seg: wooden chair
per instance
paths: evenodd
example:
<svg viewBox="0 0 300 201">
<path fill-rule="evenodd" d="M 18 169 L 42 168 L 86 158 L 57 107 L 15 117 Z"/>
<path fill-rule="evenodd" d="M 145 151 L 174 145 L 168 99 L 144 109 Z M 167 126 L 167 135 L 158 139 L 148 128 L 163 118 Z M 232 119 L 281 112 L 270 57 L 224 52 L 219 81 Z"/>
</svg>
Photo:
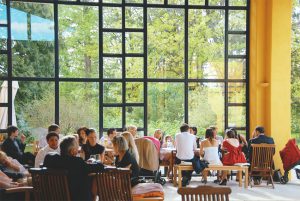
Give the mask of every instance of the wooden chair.
<svg viewBox="0 0 300 201">
<path fill-rule="evenodd" d="M 12 194 L 23 194 L 24 196 L 24 201 L 31 201 L 30 196 L 33 190 L 33 187 L 29 186 L 22 186 L 24 187 L 19 187 L 4 189 L 3 192 L 5 194 L 8 196 Z M 4 196 L 4 200 L 6 199 Z M 1 199 L 1 195 L 0 197 Z"/>
<path fill-rule="evenodd" d="M 132 194 L 130 176 L 131 170 L 127 169 L 113 168 L 107 168 L 102 172 L 97 173 L 96 177 L 97 185 L 97 192 L 99 197 L 101 201 L 134 201 Z M 163 198 L 159 198 L 154 197 L 150 198 L 147 198 L 139 199 L 139 201 L 146 201 L 163 200 Z"/>
<path fill-rule="evenodd" d="M 268 183 L 267 181 L 267 185 L 268 185 L 270 181 L 274 189 L 273 177 L 272 179 L 273 171 L 273 156 L 275 152 L 275 145 L 273 144 L 252 144 L 252 157 L 250 169 L 249 174 L 249 180 L 251 184 L 251 188 L 252 186 L 252 178 L 256 176 L 257 177 L 265 177 L 269 179 Z"/>
<path fill-rule="evenodd" d="M 204 185 L 206 186 L 191 187 L 187 187 L 179 188 L 178 191 L 182 198 L 182 201 L 203 201 L 201 200 L 210 201 L 229 201 L 229 194 L 231 193 L 231 189 L 228 187 L 216 187 L 208 186 Z"/>
<path fill-rule="evenodd" d="M 71 201 L 70 193 L 68 184 L 67 175 L 67 171 L 61 170 L 52 170 L 45 168 L 32 168 L 28 171 L 31 173 L 32 177 L 32 181 L 34 196 L 36 201 L 41 201 L 45 200 L 50 201 Z"/>
</svg>

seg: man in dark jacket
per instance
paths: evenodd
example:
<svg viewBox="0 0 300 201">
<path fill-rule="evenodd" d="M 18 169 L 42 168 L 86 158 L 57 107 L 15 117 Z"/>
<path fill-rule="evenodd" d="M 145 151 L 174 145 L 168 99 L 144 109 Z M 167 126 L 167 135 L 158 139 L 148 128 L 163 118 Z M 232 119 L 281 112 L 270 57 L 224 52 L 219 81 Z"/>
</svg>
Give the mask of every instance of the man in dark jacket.
<svg viewBox="0 0 300 201">
<path fill-rule="evenodd" d="M 35 158 L 33 154 L 29 153 L 24 153 L 25 148 L 26 146 L 25 141 L 26 137 L 22 134 L 19 141 L 17 138 L 19 134 L 18 129 L 17 127 L 13 126 L 8 126 L 7 128 L 7 132 L 8 136 L 6 140 L 3 143 L 1 147 L 2 150 L 9 156 L 17 160 L 22 164 L 27 164 L 33 166 Z"/>
<path fill-rule="evenodd" d="M 96 164 L 88 164 L 81 158 L 76 156 L 78 152 L 78 148 L 79 146 L 74 136 L 66 136 L 60 144 L 61 155 L 55 154 L 50 154 L 46 155 L 43 166 L 49 168 L 63 169 L 68 171 L 68 179 L 71 197 L 71 200 L 92 200 L 91 185 L 92 181 L 88 176 L 89 173 L 102 171 L 104 168 L 103 164 L 100 163 Z"/>
</svg>

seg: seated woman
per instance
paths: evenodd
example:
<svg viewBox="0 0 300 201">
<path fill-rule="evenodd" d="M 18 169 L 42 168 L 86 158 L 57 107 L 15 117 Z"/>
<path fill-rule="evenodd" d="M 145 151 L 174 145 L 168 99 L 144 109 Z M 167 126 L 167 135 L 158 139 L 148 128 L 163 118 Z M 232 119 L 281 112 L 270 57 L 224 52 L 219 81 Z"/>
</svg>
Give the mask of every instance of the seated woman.
<svg viewBox="0 0 300 201">
<path fill-rule="evenodd" d="M 104 161 L 105 155 L 105 150 L 104 146 L 101 145 L 97 143 L 97 137 L 96 132 L 94 129 L 90 129 L 87 131 L 88 137 L 87 135 L 88 140 L 87 144 L 83 145 L 82 148 L 82 149 L 84 160 L 88 160 L 89 159 L 91 155 L 95 155 L 99 154 L 100 155 L 99 159 L 100 161 Z"/>
<path fill-rule="evenodd" d="M 116 167 L 124 168 L 128 168 L 132 171 L 131 174 L 131 186 L 134 186 L 139 183 L 138 182 L 139 171 L 139 167 L 136 160 L 135 159 L 129 152 L 129 149 L 128 144 L 126 140 L 123 136 L 115 136 L 112 141 L 113 145 L 113 148 L 116 155 L 116 158 L 115 163 Z"/>
<path fill-rule="evenodd" d="M 226 151 L 226 152 L 223 156 L 222 160 L 224 165 L 233 165 L 237 163 L 245 163 L 247 162 L 244 154 L 242 151 L 242 147 L 240 144 L 238 138 L 237 140 L 234 131 L 230 129 L 226 131 L 226 138 L 223 142 L 222 146 L 222 150 Z M 238 179 L 238 174 L 237 177 Z M 227 175 L 227 172 L 226 173 Z"/>
<path fill-rule="evenodd" d="M 17 160 L 7 156 L 3 151 L 0 151 L 0 165 L 2 166 L 1 169 L 7 174 L 13 178 L 13 179 L 18 179 L 23 177 L 29 175 L 29 173 L 22 164 L 20 164 Z M 15 178 L 14 178 L 13 174 L 14 175 L 19 175 Z"/>
<path fill-rule="evenodd" d="M 200 154 L 203 158 L 203 159 L 209 163 L 209 165 L 222 165 L 222 163 L 220 160 L 218 152 L 219 142 L 219 141 L 214 138 L 214 133 L 213 129 L 209 128 L 207 130 L 206 128 L 205 140 L 201 141 L 200 148 Z M 203 173 L 203 183 L 206 183 L 207 181 L 207 171 L 204 170 Z M 224 176 L 226 176 L 226 175 L 224 172 Z M 226 182 L 225 179 L 224 182 Z M 221 184 L 224 185 L 224 183 Z"/>
<path fill-rule="evenodd" d="M 126 140 L 128 144 L 128 150 L 130 154 L 134 157 L 137 163 L 139 163 L 139 155 L 136 144 L 135 143 L 134 139 L 131 133 L 127 131 L 125 132 L 124 132 L 121 134 Z"/>
<path fill-rule="evenodd" d="M 164 139 L 164 141 L 162 145 L 162 148 L 174 148 L 175 147 L 175 143 L 171 135 L 166 135 Z"/>
<path fill-rule="evenodd" d="M 79 146 L 82 146 L 87 143 L 87 132 L 88 128 L 86 127 L 80 127 L 77 131 L 77 133 L 79 137 Z"/>
</svg>

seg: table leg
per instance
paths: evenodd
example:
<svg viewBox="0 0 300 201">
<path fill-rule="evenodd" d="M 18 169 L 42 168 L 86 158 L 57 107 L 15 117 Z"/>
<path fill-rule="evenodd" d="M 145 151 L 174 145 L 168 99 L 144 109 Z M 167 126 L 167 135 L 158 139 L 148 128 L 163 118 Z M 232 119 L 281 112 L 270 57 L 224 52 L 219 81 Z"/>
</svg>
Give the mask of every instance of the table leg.
<svg viewBox="0 0 300 201">
<path fill-rule="evenodd" d="M 173 185 L 176 186 L 177 184 L 177 166 L 173 166 Z"/>
<path fill-rule="evenodd" d="M 181 168 L 178 168 L 178 188 L 181 188 L 182 186 L 182 181 L 181 183 L 182 177 L 182 173 Z"/>
<path fill-rule="evenodd" d="M 247 188 L 248 188 L 248 178 L 249 180 L 248 171 L 248 166 L 245 170 L 245 182 L 244 187 Z"/>
<path fill-rule="evenodd" d="M 242 187 L 242 177 L 243 171 L 241 170 L 239 170 L 239 186 Z"/>
</svg>

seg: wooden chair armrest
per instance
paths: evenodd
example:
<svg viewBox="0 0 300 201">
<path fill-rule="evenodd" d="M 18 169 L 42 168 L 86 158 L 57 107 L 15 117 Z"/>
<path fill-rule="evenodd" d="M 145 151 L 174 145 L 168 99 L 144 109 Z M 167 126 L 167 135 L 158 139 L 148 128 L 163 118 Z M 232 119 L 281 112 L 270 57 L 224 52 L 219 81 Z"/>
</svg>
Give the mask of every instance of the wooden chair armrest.
<svg viewBox="0 0 300 201">
<path fill-rule="evenodd" d="M 164 199 L 165 198 L 157 197 L 148 197 L 146 198 L 134 198 L 133 201 L 163 201 Z"/>
<path fill-rule="evenodd" d="M 5 190 L 5 193 L 16 193 L 27 192 L 31 192 L 33 191 L 33 187 L 29 186 L 23 186 L 25 187 L 21 187 L 9 188 Z"/>
</svg>

